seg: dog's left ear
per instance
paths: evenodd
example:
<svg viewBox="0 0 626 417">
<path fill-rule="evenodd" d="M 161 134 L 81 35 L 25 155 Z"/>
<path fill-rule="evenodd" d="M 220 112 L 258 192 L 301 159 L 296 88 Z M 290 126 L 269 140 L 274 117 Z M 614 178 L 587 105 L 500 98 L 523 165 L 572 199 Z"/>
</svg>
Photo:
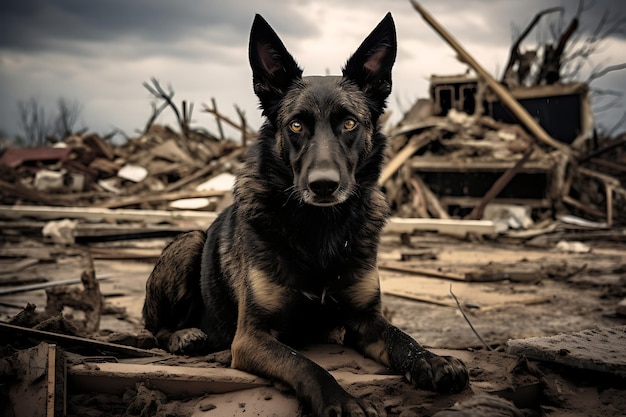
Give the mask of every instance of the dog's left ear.
<svg viewBox="0 0 626 417">
<path fill-rule="evenodd" d="M 391 12 L 387 14 L 377 26 L 363 42 L 357 50 L 348 60 L 343 70 L 343 75 L 357 84 L 367 96 L 373 106 L 372 110 L 379 115 L 384 111 L 385 102 L 391 91 L 391 70 L 397 54 L 397 43 L 395 27 Z"/>
<path fill-rule="evenodd" d="M 301 78 L 302 71 L 289 53 L 276 33 L 262 16 L 257 14 L 254 19 L 251 30 L 249 45 L 249 59 L 253 74 L 253 88 L 261 103 L 264 115 L 271 116 L 274 112 L 279 102 L 284 96 L 287 90 L 294 81 Z"/>
</svg>

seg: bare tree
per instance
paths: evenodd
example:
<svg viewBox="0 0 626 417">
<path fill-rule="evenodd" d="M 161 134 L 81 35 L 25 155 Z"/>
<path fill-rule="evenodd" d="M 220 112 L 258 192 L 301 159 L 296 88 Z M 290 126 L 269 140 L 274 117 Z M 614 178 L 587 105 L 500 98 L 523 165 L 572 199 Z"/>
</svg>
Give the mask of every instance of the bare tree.
<svg viewBox="0 0 626 417">
<path fill-rule="evenodd" d="M 44 107 L 36 98 L 32 98 L 25 102 L 22 101 L 18 102 L 18 106 L 20 122 L 20 126 L 23 132 L 23 143 L 27 146 L 43 146 L 48 142 L 52 142 L 60 140 L 77 132 L 77 125 L 83 107 L 76 101 L 71 101 L 64 98 L 58 99 L 56 116 L 52 118 L 46 117 L 46 112 Z"/>
<path fill-rule="evenodd" d="M 70 101 L 64 98 L 60 98 L 57 102 L 58 106 L 58 112 L 54 122 L 54 136 L 59 139 L 62 139 L 76 133 L 76 128 L 82 109 L 82 107 L 76 100 Z"/>
<path fill-rule="evenodd" d="M 152 85 L 144 81 L 143 86 L 158 100 L 163 100 L 163 103 L 157 108 L 156 103 L 152 102 L 153 113 L 145 129 L 146 132 L 158 116 L 168 105 L 174 113 L 179 125 L 182 134 L 186 136 L 189 134 L 190 128 L 191 115 L 193 111 L 193 103 L 188 107 L 186 101 L 182 101 L 182 115 L 173 100 L 173 98 L 175 93 L 171 85 L 168 85 L 168 91 L 166 92 L 155 77 L 151 77 Z"/>
<path fill-rule="evenodd" d="M 547 9 L 538 13 L 526 28 L 516 39 L 512 47 L 509 62 L 502 77 L 502 82 L 510 86 L 521 85 L 529 86 L 564 82 L 583 81 L 591 86 L 592 106 L 595 114 L 623 106 L 623 91 L 598 89 L 591 84 L 613 72 L 626 70 L 626 62 L 598 62 L 597 56 L 606 48 L 608 38 L 619 36 L 626 32 L 626 15 L 607 9 L 596 22 L 590 22 L 586 18 L 594 4 L 579 0 L 577 9 L 568 23 L 563 17 L 565 9 L 554 18 L 545 17 L 539 25 L 539 19 L 548 14 L 560 9 L 558 8 Z M 520 52 L 520 44 L 534 27 L 538 43 L 528 52 Z M 590 30 L 582 30 L 584 26 Z M 623 123 L 623 117 L 619 123 Z"/>
<path fill-rule="evenodd" d="M 517 38 L 511 47 L 509 59 L 502 76 L 501 82 L 505 84 L 509 87 L 524 85 L 526 79 L 530 72 L 533 63 L 537 55 L 537 50 L 529 50 L 522 53 L 520 48 L 521 44 L 544 15 L 556 12 L 563 12 L 563 7 L 555 7 L 539 11 L 524 30 Z"/>
<path fill-rule="evenodd" d="M 32 98 L 26 102 L 19 101 L 18 105 L 20 122 L 20 126 L 24 134 L 24 139 L 26 145 L 33 146 L 41 146 L 45 144 L 50 128 L 50 123 L 46 118 L 44 108 L 38 100 Z"/>
<path fill-rule="evenodd" d="M 592 30 L 588 34 L 578 33 L 572 37 L 570 44 L 565 53 L 562 59 L 562 79 L 567 80 L 582 79 L 581 72 L 586 68 L 590 68 L 592 74 L 604 72 L 606 66 L 599 66 L 594 63 L 594 55 L 597 55 L 605 47 L 607 38 L 624 33 L 626 30 L 626 16 L 613 13 L 609 10 L 605 10 L 602 16 L 596 23 Z M 591 9 L 581 0 L 579 6 L 576 16 L 579 20 L 582 20 L 584 12 Z M 607 74 L 609 71 L 588 80 L 589 82 Z M 617 65 L 617 67 L 623 67 L 623 63 Z M 559 23 L 552 23 L 556 26 Z"/>
</svg>

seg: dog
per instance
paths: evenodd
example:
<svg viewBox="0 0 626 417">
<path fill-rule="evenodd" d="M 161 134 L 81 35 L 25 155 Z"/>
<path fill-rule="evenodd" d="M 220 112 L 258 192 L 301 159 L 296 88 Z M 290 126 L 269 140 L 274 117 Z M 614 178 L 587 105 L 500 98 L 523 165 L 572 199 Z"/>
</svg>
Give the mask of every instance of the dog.
<svg viewBox="0 0 626 417">
<path fill-rule="evenodd" d="M 457 358 L 436 356 L 391 323 L 382 314 L 377 259 L 379 237 L 390 209 L 377 183 L 384 157 L 386 139 L 377 124 L 391 90 L 391 72 L 397 53 L 395 25 L 389 12 L 347 61 L 341 76 L 302 77 L 302 71 L 275 32 L 259 14 L 255 18 L 250 33 L 249 54 L 254 89 L 264 116 L 259 138 L 249 149 L 235 183 L 233 202 L 205 232 L 194 231 L 177 236 L 164 250 L 147 282 L 144 312 L 145 326 L 166 350 L 179 354 L 195 354 L 232 349 L 232 367 L 287 383 L 315 416 L 378 416 L 375 406 L 346 392 L 328 372 L 295 350 L 303 344 L 321 341 L 335 329 L 343 329 L 343 343 L 401 374 L 415 387 L 447 393 L 461 391 L 469 384 L 466 366 Z"/>
</svg>

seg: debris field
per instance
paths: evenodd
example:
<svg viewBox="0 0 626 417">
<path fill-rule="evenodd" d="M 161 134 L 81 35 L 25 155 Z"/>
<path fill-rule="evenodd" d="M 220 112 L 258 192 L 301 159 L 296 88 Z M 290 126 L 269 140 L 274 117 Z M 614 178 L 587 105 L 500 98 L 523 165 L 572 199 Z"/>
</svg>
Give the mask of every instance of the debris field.
<svg viewBox="0 0 626 417">
<path fill-rule="evenodd" d="M 432 75 L 429 99 L 419 99 L 398 123 L 382 125 L 391 140 L 380 183 L 393 210 L 382 239 L 378 262 L 384 312 L 390 320 L 433 351 L 459 357 L 470 369 L 470 387 L 457 395 L 444 395 L 413 389 L 400 377 L 338 343 L 306 347 L 302 352 L 329 370 L 350 393 L 373 402 L 382 415 L 403 417 L 418 416 L 623 416 L 626 409 L 626 166 L 626 133 L 610 137 L 595 136 L 587 84 L 562 81 L 547 69 L 529 87 L 523 62 L 510 64 L 502 81 L 493 80 L 416 2 L 412 2 L 425 19 L 456 51 L 474 72 L 460 75 Z M 225 416 L 309 416 L 287 386 L 230 368 L 229 350 L 200 357 L 173 356 L 158 348 L 155 338 L 143 329 L 141 313 L 147 277 L 164 246 L 180 232 L 206 228 L 230 202 L 234 177 L 256 135 L 239 110 L 238 122 L 220 114 L 214 101 L 203 109 L 216 117 L 219 134 L 190 126 L 190 107 L 184 102 L 179 110 L 155 80 L 145 86 L 165 103 L 139 134 L 118 147 L 96 133 L 73 134 L 46 147 L 1 149 L 0 159 L 0 408 L 5 416 Z M 177 128 L 155 124 L 157 113 L 170 106 L 179 115 Z M 224 124 L 240 131 L 238 139 L 224 137 Z"/>
</svg>

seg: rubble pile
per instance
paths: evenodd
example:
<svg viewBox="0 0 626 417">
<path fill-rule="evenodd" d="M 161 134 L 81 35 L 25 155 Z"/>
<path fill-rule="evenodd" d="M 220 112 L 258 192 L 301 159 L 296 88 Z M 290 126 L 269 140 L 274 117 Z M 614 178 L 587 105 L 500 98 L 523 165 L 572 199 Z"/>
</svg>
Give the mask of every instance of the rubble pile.
<svg viewBox="0 0 626 417">
<path fill-rule="evenodd" d="M 576 18 L 561 35 L 557 48 L 550 44 L 540 45 L 545 51 L 540 62 L 537 53 L 521 53 L 520 44 L 543 15 L 557 11 L 551 8 L 539 12 L 512 46 L 510 58 L 502 79 L 497 81 L 440 25 L 418 3 L 412 5 L 469 67 L 463 75 L 431 75 L 429 98 L 419 100 L 389 132 L 388 157 L 379 182 L 386 193 L 394 215 L 400 217 L 476 220 L 487 219 L 502 212 L 525 211 L 528 217 L 517 222 L 526 227 L 529 222 L 573 214 L 592 227 L 603 228 L 626 224 L 626 214 L 622 209 L 626 203 L 626 135 L 597 139 L 587 83 L 563 80 L 560 74 L 564 48 L 578 26 Z M 240 124 L 220 115 L 214 100 L 202 110 L 216 117 L 220 135 L 214 136 L 203 130 L 190 128 L 192 106 L 183 101 L 181 110 L 173 103 L 171 86 L 167 92 L 154 77 L 145 87 L 161 104 L 153 113 L 143 134 L 116 148 L 96 134 L 70 136 L 57 146 L 48 148 L 6 149 L 0 157 L 0 203 L 13 206 L 30 205 L 155 209 L 198 209 L 218 211 L 229 200 L 221 198 L 229 193 L 249 140 L 257 136 L 247 127 L 243 111 L 237 108 Z M 177 117 L 180 133 L 153 123 L 160 112 L 170 106 Z M 222 122 L 241 131 L 241 143 L 225 139 Z M 536 75 L 531 70 L 533 62 L 539 69 Z"/>
<path fill-rule="evenodd" d="M 5 205 L 40 205 L 113 208 L 130 207 L 149 209 L 166 208 L 170 201 L 187 197 L 197 198 L 219 196 L 225 193 L 224 187 L 218 189 L 194 188 L 208 178 L 221 174 L 235 172 L 240 163 L 243 148 L 234 141 L 216 139 L 208 135 L 182 135 L 165 126 L 153 124 L 143 135 L 129 139 L 123 146 L 113 146 L 106 140 L 94 133 L 69 136 L 53 147 L 35 148 L 7 148 L 0 158 L 1 179 L 0 201 Z"/>
<path fill-rule="evenodd" d="M 622 185 L 626 179 L 626 134 L 616 137 L 593 138 L 589 136 L 574 140 L 572 145 L 564 143 L 571 151 L 570 156 L 560 150 L 541 145 L 520 125 L 498 121 L 489 115 L 471 115 L 451 107 L 443 117 L 431 100 L 419 100 L 391 132 L 387 166 L 381 180 L 394 213 L 400 217 L 439 218 L 457 217 L 471 219 L 472 210 L 482 203 L 526 206 L 540 219 L 543 215 L 572 214 L 611 226 L 626 224 L 626 216 L 620 209 L 626 202 L 626 191 Z M 504 184 L 497 192 L 487 195 L 497 182 L 503 180 Z"/>
<path fill-rule="evenodd" d="M 386 193 L 394 215 L 400 217 L 481 219 L 472 210 L 483 203 L 524 206 L 533 213 L 535 219 L 568 213 L 610 226 L 626 224 L 626 215 L 620 209 L 626 202 L 626 192 L 622 185 L 626 177 L 626 135 L 614 138 L 575 140 L 570 147 L 573 156 L 540 144 L 521 125 L 496 120 L 488 114 L 472 115 L 454 108 L 446 109 L 444 116 L 432 100 L 421 99 L 389 133 L 388 157 L 380 182 Z M 95 133 L 69 136 L 52 148 L 7 148 L 0 157 L 0 203 L 4 205 L 37 205 L 118 208 L 166 209 L 178 208 L 216 210 L 231 189 L 234 175 L 242 162 L 246 147 L 233 140 L 220 140 L 208 135 L 184 135 L 162 125 L 152 125 L 143 135 L 129 139 L 123 146 L 114 146 Z M 494 191 L 494 183 L 504 180 L 504 185 Z"/>
</svg>

